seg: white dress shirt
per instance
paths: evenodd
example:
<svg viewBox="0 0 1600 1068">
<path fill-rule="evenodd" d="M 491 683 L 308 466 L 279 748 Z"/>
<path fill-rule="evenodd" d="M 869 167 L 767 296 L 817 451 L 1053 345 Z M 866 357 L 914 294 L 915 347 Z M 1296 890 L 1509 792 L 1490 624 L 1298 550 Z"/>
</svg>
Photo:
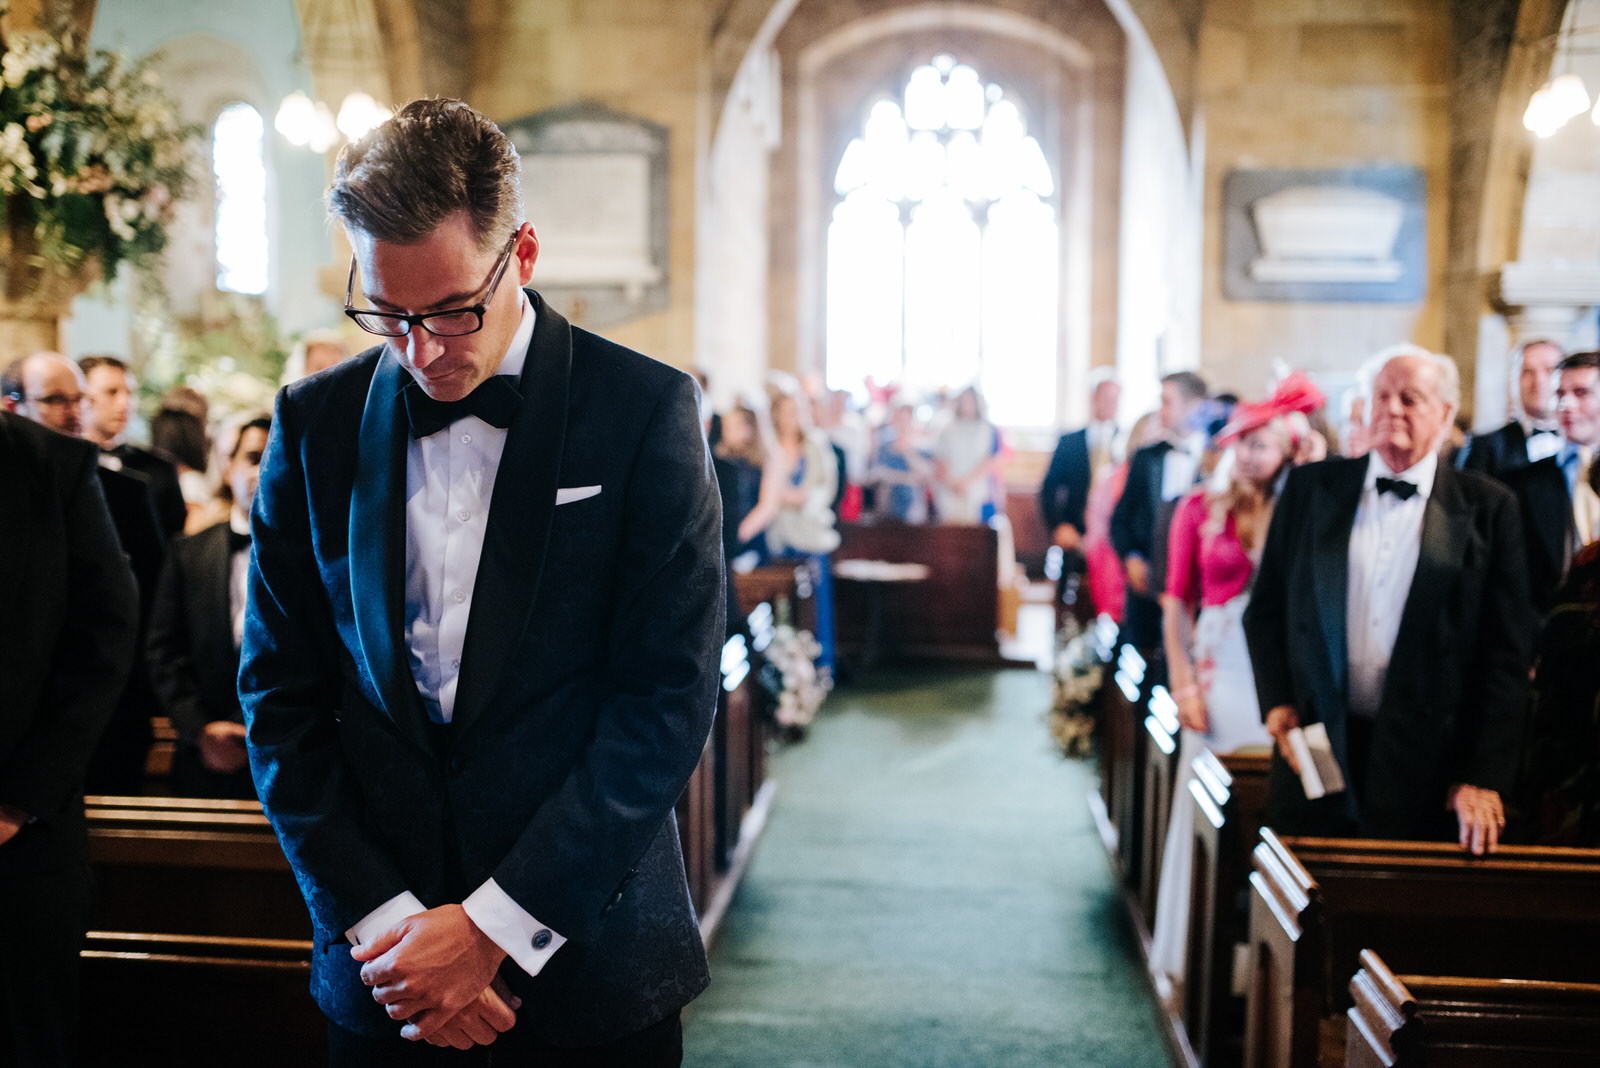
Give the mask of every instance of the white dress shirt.
<svg viewBox="0 0 1600 1068">
<path fill-rule="evenodd" d="M 497 471 L 508 431 L 469 415 L 426 437 L 409 439 L 406 460 L 406 501 L 405 640 L 412 675 L 429 717 L 437 723 L 451 723 L 469 614 Z M 536 975 L 567 939 L 553 931 L 544 949 L 533 949 L 534 935 L 548 929 L 522 908 L 491 877 L 462 903 L 469 919 L 530 975 Z M 353 944 L 371 940 L 401 920 L 427 909 L 409 889 L 379 907 L 345 933 Z M 520 378 L 534 329 L 535 312 L 524 294 L 520 323 L 497 373 Z"/>
<path fill-rule="evenodd" d="M 1173 442 L 1173 448 L 1164 454 L 1162 470 L 1162 500 L 1167 501 L 1176 500 L 1191 490 L 1194 486 L 1207 439 L 1205 431 L 1197 431 Z"/>
<path fill-rule="evenodd" d="M 1432 453 L 1406 471 L 1396 475 L 1373 450 L 1369 455 L 1369 463 L 1350 539 L 1348 557 L 1347 637 L 1349 708 L 1353 714 L 1370 718 L 1377 714 L 1390 659 L 1419 558 L 1424 514 L 1437 472 L 1437 455 Z M 1418 492 L 1404 502 L 1395 494 L 1378 492 L 1376 479 L 1396 477 L 1417 484 Z"/>
<path fill-rule="evenodd" d="M 236 652 L 241 648 L 247 600 L 247 587 L 250 546 L 242 546 L 230 551 L 230 616 L 232 631 L 233 645 Z M 251 532 L 248 514 L 235 503 L 230 512 L 230 529 L 233 533 L 248 536 Z"/>
</svg>

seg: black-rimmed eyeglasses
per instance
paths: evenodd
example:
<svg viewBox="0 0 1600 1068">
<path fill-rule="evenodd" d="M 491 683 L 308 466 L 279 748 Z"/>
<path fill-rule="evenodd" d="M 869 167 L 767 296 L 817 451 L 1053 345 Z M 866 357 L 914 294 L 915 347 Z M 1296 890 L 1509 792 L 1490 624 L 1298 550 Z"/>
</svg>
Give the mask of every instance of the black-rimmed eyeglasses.
<svg viewBox="0 0 1600 1068">
<path fill-rule="evenodd" d="M 505 271 L 519 235 L 520 228 L 508 242 L 497 263 L 482 301 L 471 306 L 410 315 L 352 308 L 353 286 L 357 264 L 353 255 L 347 285 L 344 313 L 365 331 L 377 335 L 391 337 L 404 336 L 419 325 L 434 335 L 444 337 L 462 336 L 478 332 L 482 327 L 484 314 Z"/>
</svg>

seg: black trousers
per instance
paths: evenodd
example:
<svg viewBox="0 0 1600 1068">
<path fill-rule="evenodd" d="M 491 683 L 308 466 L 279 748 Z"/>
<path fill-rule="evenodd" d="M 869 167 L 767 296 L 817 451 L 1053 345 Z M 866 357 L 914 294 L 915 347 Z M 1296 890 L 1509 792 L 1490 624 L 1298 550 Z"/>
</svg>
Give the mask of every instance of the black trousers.
<svg viewBox="0 0 1600 1068">
<path fill-rule="evenodd" d="M 463 1051 L 400 1038 L 370 1039 L 329 1023 L 329 1061 L 331 1068 L 443 1068 L 454 1066 L 478 1068 L 679 1068 L 682 1062 L 682 1035 L 680 1014 L 674 1013 L 662 1021 L 615 1042 L 580 1048 L 553 1047 L 541 1042 L 531 1029 L 515 1026 L 490 1045 Z"/>
<path fill-rule="evenodd" d="M 52 1067 L 76 1064 L 79 1005 L 79 952 L 83 943 L 89 903 L 89 872 L 82 866 L 44 873 L 0 872 L 0 1066 Z"/>
</svg>

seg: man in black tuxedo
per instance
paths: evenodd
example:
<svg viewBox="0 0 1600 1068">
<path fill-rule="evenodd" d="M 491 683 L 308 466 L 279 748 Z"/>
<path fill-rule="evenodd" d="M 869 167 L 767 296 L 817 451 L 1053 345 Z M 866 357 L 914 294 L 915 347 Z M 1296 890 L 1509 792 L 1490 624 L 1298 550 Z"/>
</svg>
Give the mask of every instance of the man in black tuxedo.
<svg viewBox="0 0 1600 1068">
<path fill-rule="evenodd" d="M 1087 498 L 1095 475 L 1112 460 L 1117 429 L 1115 422 L 1121 387 L 1112 374 L 1103 370 L 1091 377 L 1090 421 L 1087 427 L 1061 435 L 1039 492 L 1040 514 L 1053 545 L 1062 551 L 1063 561 L 1057 585 L 1057 607 L 1061 605 L 1062 595 L 1070 574 L 1083 572 L 1084 563 L 1080 545 L 1084 530 Z"/>
<path fill-rule="evenodd" d="M 1559 429 L 1555 406 L 1555 370 L 1565 354 L 1556 342 L 1543 338 L 1533 338 L 1520 343 L 1513 358 L 1512 375 L 1516 399 L 1514 417 L 1503 426 L 1493 431 L 1472 435 L 1456 456 L 1457 466 L 1504 479 L 1507 473 L 1552 455 L 1560 445 Z"/>
<path fill-rule="evenodd" d="M 85 401 L 82 411 L 82 436 L 101 447 L 101 466 L 130 470 L 144 477 L 149 484 L 163 534 L 170 539 L 182 533 L 188 515 L 175 463 L 151 450 L 133 445 L 126 440 L 126 431 L 132 416 L 137 384 L 127 362 L 111 355 L 91 355 L 81 359 L 78 364 L 85 380 Z"/>
<path fill-rule="evenodd" d="M 71 1063 L 78 1029 L 78 957 L 87 920 L 89 889 L 88 846 L 83 801 L 83 778 L 90 754 L 113 709 L 132 661 L 137 621 L 137 593 L 98 485 L 94 448 L 10 413 L 0 413 L 0 557 L 11 564 L 0 622 L 0 882 L 0 1064 L 53 1065 Z"/>
<path fill-rule="evenodd" d="M 714 712 L 725 605 L 718 497 L 689 376 L 570 325 L 530 289 L 539 241 L 522 214 L 519 158 L 500 130 L 458 100 L 418 100 L 341 152 L 327 202 L 354 246 L 347 314 L 389 342 L 281 391 L 252 514 L 253 557 L 239 680 L 257 792 L 302 886 L 314 923 L 313 995 L 328 1017 L 334 1064 L 402 1064 L 431 1051 L 403 1039 L 462 1048 L 495 1041 L 494 1064 L 675 1065 L 681 1061 L 680 1009 L 708 983 L 703 947 L 687 892 L 673 809 L 702 752 Z"/>
<path fill-rule="evenodd" d="M 1593 458 L 1600 445 L 1600 352 L 1578 352 L 1560 361 L 1555 372 L 1555 410 L 1561 430 L 1556 451 L 1545 458 L 1503 472 L 1501 476 L 1518 496 L 1524 532 L 1532 598 L 1542 617 L 1554 607 L 1559 587 L 1577 550 L 1600 535 L 1600 501 L 1593 486 Z"/>
<path fill-rule="evenodd" d="M 1207 397 L 1207 385 L 1199 375 L 1187 371 L 1168 374 L 1162 380 L 1159 417 L 1164 439 L 1139 449 L 1130 459 L 1127 479 L 1110 521 L 1110 539 L 1125 568 L 1126 591 L 1121 632 L 1123 642 L 1158 657 L 1161 643 L 1161 612 L 1157 599 L 1165 584 L 1167 534 L 1176 502 L 1192 488 L 1199 475 L 1207 432 L 1194 423 Z"/>
<path fill-rule="evenodd" d="M 97 476 L 121 546 L 128 557 L 139 588 L 141 631 L 135 650 L 135 660 L 110 723 L 104 729 L 87 773 L 86 784 L 90 794 L 139 794 L 152 735 L 150 722 L 156 706 L 143 659 L 143 628 L 167 546 L 157 515 L 154 494 L 148 478 L 101 450 Z M 87 385 L 81 370 L 69 358 L 54 352 L 39 352 L 14 361 L 0 377 L 4 408 L 73 437 L 84 437 L 84 413 L 87 407 Z"/>
<path fill-rule="evenodd" d="M 1267 823 L 1283 833 L 1421 839 L 1457 837 L 1464 849 L 1493 851 L 1504 822 L 1502 799 L 1516 774 L 1534 626 L 1515 502 L 1507 488 L 1475 472 L 1457 472 L 1438 455 L 1459 397 L 1458 378 L 1449 359 L 1414 350 L 1389 358 L 1375 376 L 1368 408 L 1369 456 L 1311 464 L 1291 472 L 1272 519 L 1244 623 L 1265 722 L 1278 744 L 1269 779 Z M 1308 801 L 1289 740 L 1294 727 L 1322 722 L 1349 789 Z"/>
<path fill-rule="evenodd" d="M 172 791 L 179 796 L 256 799 L 256 792 L 248 770 L 243 717 L 238 698 L 237 679 L 245 603 L 245 581 L 250 546 L 249 515 L 271 422 L 264 416 L 245 422 L 234 438 L 223 473 L 224 493 L 230 503 L 230 518 L 172 543 L 152 605 L 146 653 L 152 682 L 161 709 L 170 717 L 178 735 L 171 771 Z"/>
</svg>

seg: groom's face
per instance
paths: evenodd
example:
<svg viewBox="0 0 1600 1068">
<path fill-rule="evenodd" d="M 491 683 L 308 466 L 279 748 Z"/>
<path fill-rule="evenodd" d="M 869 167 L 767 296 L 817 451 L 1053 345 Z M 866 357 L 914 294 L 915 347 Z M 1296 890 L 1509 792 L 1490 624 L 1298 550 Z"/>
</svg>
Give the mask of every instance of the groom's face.
<svg viewBox="0 0 1600 1068">
<path fill-rule="evenodd" d="M 413 326 L 407 335 L 387 339 L 388 347 L 428 395 L 443 402 L 462 398 L 499 369 L 519 323 L 521 312 L 520 286 L 529 282 L 538 246 L 532 227 L 524 226 L 511 250 L 506 269 L 491 297 L 485 296 L 509 233 L 487 251 L 481 248 L 465 211 L 452 215 L 421 241 L 408 245 L 391 244 L 353 230 L 350 236 L 361 275 L 361 288 L 368 304 L 379 311 L 416 314 L 468 307 L 488 300 L 481 330 L 462 336 L 438 336 L 423 326 Z"/>
</svg>

